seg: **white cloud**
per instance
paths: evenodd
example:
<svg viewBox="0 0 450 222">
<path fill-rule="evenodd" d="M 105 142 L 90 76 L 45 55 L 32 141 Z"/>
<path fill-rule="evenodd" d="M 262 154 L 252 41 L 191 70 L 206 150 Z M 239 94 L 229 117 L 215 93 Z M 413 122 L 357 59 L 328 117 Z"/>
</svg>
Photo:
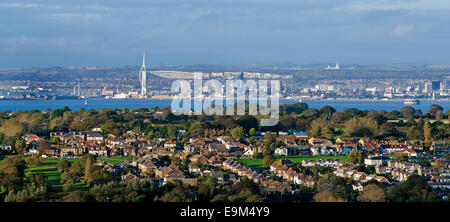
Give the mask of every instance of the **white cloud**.
<svg viewBox="0 0 450 222">
<path fill-rule="evenodd" d="M 51 13 L 47 14 L 44 14 L 38 17 L 38 18 L 49 19 L 54 19 L 58 20 L 63 19 L 79 19 L 88 20 L 97 19 L 101 19 L 105 17 L 109 16 L 112 14 L 104 13 Z"/>
<path fill-rule="evenodd" d="M 414 25 L 401 25 L 399 24 L 395 26 L 394 30 L 391 31 L 391 35 L 400 37 L 403 36 L 404 36 L 410 33 L 415 29 Z"/>
<path fill-rule="evenodd" d="M 40 8 L 55 9 L 59 9 L 63 7 L 59 5 L 46 5 L 31 3 L 23 3 L 9 2 L 7 3 L 0 3 L 0 8 L 2 7 L 7 8 L 5 7 L 16 8 Z"/>
<path fill-rule="evenodd" d="M 9 52 L 13 52 L 31 48 L 52 48 L 72 50 L 89 49 L 96 48 L 93 46 L 98 46 L 103 43 L 94 36 L 90 35 L 64 36 L 54 37 L 36 37 L 24 35 L 19 35 L 21 36 L 16 36 L 4 38 L 0 38 L 0 49 L 2 49 Z"/>
<path fill-rule="evenodd" d="M 450 4 L 448 0 L 355 0 L 350 3 L 346 5 L 336 8 L 336 10 L 435 10 L 450 9 Z"/>
<path fill-rule="evenodd" d="M 107 11 L 111 11 L 114 9 L 113 8 L 101 5 L 63 5 L 45 4 L 27 3 L 7 2 L 5 3 L 0 3 L 0 8 L 26 8 L 47 9 L 49 10 L 54 9 L 61 9 L 65 8 L 70 9 L 85 9 L 92 10 Z"/>
</svg>

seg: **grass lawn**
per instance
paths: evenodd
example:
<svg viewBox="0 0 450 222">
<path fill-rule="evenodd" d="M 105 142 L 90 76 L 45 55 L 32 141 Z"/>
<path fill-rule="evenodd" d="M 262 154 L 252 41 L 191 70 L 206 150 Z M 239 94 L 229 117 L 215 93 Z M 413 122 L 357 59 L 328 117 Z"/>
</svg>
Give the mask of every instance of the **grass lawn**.
<svg viewBox="0 0 450 222">
<path fill-rule="evenodd" d="M 34 173 L 42 172 L 43 173 L 47 175 L 47 181 L 50 188 L 55 190 L 62 191 L 62 185 L 60 182 L 61 177 L 61 173 L 57 170 L 56 164 L 63 159 L 55 158 L 48 158 L 43 161 L 37 166 L 33 166 L 26 169 L 26 172 L 30 171 Z M 81 183 L 77 183 L 74 185 L 74 189 L 86 189 L 87 187 L 85 184 Z M 79 159 L 66 159 L 70 162 L 80 161 L 79 160 Z"/>
<path fill-rule="evenodd" d="M 63 159 L 67 160 L 72 163 L 81 160 L 78 158 L 46 158 L 37 166 L 29 167 L 26 172 L 30 171 L 34 173 L 41 172 L 47 175 L 47 179 L 48 181 L 49 187 L 55 190 L 62 191 L 62 185 L 60 182 L 61 177 L 61 173 L 57 169 L 56 164 Z M 104 160 L 109 163 L 114 164 L 112 165 L 118 164 L 126 160 L 132 160 L 134 157 L 109 157 L 107 158 L 99 158 L 100 160 Z M 82 183 L 77 183 L 73 186 L 75 190 L 80 189 L 85 189 L 88 187 Z"/>
<path fill-rule="evenodd" d="M 105 158 L 97 158 L 100 160 L 106 161 L 108 163 L 112 163 L 110 164 L 116 165 L 121 163 L 127 160 L 131 160 L 134 158 L 132 157 L 107 157 Z"/>
<path fill-rule="evenodd" d="M 308 160 L 329 159 L 339 159 L 342 161 L 347 161 L 347 156 L 288 156 L 286 157 L 282 156 L 278 156 L 280 157 L 275 157 L 276 160 L 283 159 L 287 159 L 293 162 L 294 163 L 301 163 L 302 160 Z M 263 158 L 253 158 L 251 159 L 240 159 L 235 162 L 237 162 L 246 165 L 247 167 L 254 168 L 265 168 L 262 164 L 263 160 Z"/>
</svg>

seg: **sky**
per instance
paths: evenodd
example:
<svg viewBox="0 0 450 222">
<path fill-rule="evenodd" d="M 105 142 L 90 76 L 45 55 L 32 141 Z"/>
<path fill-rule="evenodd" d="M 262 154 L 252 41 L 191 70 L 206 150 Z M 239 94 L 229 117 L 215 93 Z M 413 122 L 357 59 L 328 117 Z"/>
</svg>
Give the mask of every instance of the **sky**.
<svg viewBox="0 0 450 222">
<path fill-rule="evenodd" d="M 382 64 L 407 63 L 450 64 L 450 1 L 445 0 L 262 0 L 98 0 L 0 0 L 0 67 L 94 66 L 109 66 L 140 65 L 142 53 L 146 52 L 148 66 L 172 65 L 268 63 L 291 62 L 297 64 L 330 63 L 351 64 Z"/>
</svg>

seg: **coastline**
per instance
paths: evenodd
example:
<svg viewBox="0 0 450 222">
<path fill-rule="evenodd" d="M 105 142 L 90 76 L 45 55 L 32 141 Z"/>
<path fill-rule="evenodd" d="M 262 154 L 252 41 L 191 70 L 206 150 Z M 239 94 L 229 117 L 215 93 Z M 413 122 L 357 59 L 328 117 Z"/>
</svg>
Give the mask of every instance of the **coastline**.
<svg viewBox="0 0 450 222">
<path fill-rule="evenodd" d="M 93 100 L 97 99 L 114 100 L 151 100 L 155 101 L 166 100 L 172 100 L 176 98 L 173 96 L 167 96 L 163 97 L 155 97 L 143 98 L 135 97 L 137 98 L 132 97 L 128 98 L 113 98 L 97 97 L 75 98 L 60 98 L 50 99 L 28 98 L 0 98 L 0 101 L 8 100 L 21 101 L 46 101 L 69 100 Z M 298 101 L 302 102 L 307 101 L 366 101 L 371 102 L 369 101 L 384 102 L 399 102 L 404 101 L 408 98 L 402 99 L 370 99 L 348 98 L 340 98 L 326 99 L 312 98 L 304 99 L 298 98 L 280 97 L 279 100 L 283 100 Z M 446 99 L 418 99 L 416 100 L 423 101 L 450 102 L 450 98 Z M 222 97 L 216 97 L 213 99 L 221 99 L 226 100 Z M 205 99 L 204 98 L 191 98 L 194 99 Z M 247 97 L 244 99 L 248 99 Z M 272 97 L 267 97 L 270 98 Z M 184 98 L 179 98 L 182 99 Z"/>
</svg>

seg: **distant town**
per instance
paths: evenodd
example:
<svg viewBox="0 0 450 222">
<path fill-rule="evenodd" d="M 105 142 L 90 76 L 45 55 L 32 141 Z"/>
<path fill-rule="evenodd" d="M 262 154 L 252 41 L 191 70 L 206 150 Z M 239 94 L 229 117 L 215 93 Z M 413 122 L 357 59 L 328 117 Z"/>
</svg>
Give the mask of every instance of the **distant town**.
<svg viewBox="0 0 450 222">
<path fill-rule="evenodd" d="M 305 68 L 291 64 L 282 64 L 270 67 L 264 66 L 214 66 L 168 67 L 144 68 L 139 71 L 139 67 L 123 67 L 119 68 L 107 67 L 63 67 L 20 69 L 0 69 L 0 99 L 66 99 L 89 98 L 124 99 L 128 98 L 143 99 L 172 99 L 174 95 L 169 89 L 173 81 L 179 79 L 193 79 L 195 73 L 202 73 L 203 80 L 215 79 L 221 82 L 239 77 L 243 80 L 280 80 L 281 86 L 281 99 L 304 100 L 403 100 L 407 103 L 417 103 L 417 100 L 440 100 L 449 101 L 450 81 L 450 69 L 446 66 L 431 65 L 423 66 L 384 66 L 338 65 L 334 66 L 316 65 L 305 66 Z M 142 85 L 142 70 L 145 74 L 145 93 L 141 93 Z"/>
</svg>

